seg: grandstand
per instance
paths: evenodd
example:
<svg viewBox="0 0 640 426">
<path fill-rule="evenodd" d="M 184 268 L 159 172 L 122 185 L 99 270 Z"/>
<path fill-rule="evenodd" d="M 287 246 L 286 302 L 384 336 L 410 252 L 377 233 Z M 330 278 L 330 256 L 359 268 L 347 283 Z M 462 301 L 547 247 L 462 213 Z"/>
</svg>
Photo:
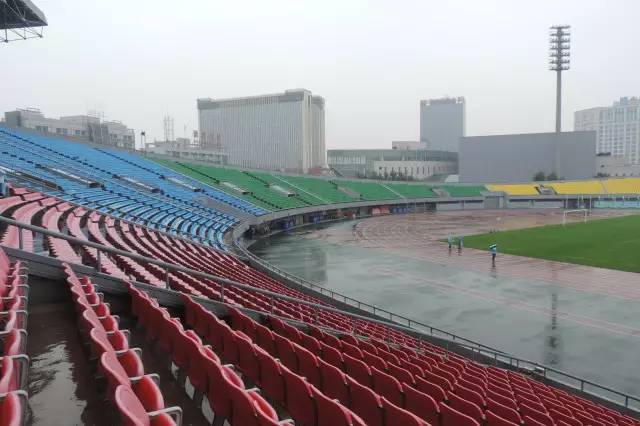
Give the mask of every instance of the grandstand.
<svg viewBox="0 0 640 426">
<path fill-rule="evenodd" d="M 43 13 L 29 0 L 4 0 L 0 2 L 0 42 L 6 43 L 17 40 L 25 40 L 31 38 L 42 38 L 43 34 L 43 28 L 47 25 L 47 21 Z"/>
<path fill-rule="evenodd" d="M 387 212 L 407 212 L 407 199 L 426 203 L 483 202 L 483 196 L 511 187 L 412 184 L 318 178 L 150 160 L 133 153 L 77 143 L 0 126 L 0 168 L 9 182 L 9 194 L 0 200 L 0 289 L 3 297 L 0 393 L 1 424 L 24 424 L 29 401 L 28 356 L 54 356 L 49 353 L 28 353 L 25 340 L 38 324 L 26 321 L 26 315 L 48 299 L 59 301 L 62 297 L 72 307 L 77 335 L 64 344 L 88 349 L 73 362 L 92 365 L 104 379 L 98 386 L 90 376 L 75 377 L 112 407 L 99 424 L 188 424 L 275 425 L 285 422 L 304 425 L 422 425 L 443 426 L 526 425 L 638 425 L 638 401 L 628 394 L 614 401 L 555 382 L 551 370 L 453 335 L 429 333 L 379 317 L 348 303 L 302 288 L 231 253 L 244 231 L 264 220 L 274 225 L 295 216 L 302 223 L 310 222 L 309 212 L 336 211 L 366 215 L 383 205 Z"/>
</svg>

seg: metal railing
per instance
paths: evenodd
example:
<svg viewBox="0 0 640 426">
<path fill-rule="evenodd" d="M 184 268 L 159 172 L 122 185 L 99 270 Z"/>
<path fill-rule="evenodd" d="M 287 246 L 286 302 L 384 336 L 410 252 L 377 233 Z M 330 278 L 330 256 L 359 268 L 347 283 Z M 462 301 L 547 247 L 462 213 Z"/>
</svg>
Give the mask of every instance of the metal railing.
<svg viewBox="0 0 640 426">
<path fill-rule="evenodd" d="M 410 326 L 421 325 L 428 328 L 430 336 L 437 337 L 444 342 L 444 347 L 448 349 L 450 343 L 483 357 L 484 362 L 489 359 L 493 359 L 496 365 L 507 365 L 522 369 L 529 368 L 547 379 L 561 383 L 584 392 L 609 401 L 640 413 L 640 397 L 633 396 L 567 373 L 485 346 L 437 328 L 424 325 L 413 320 L 406 326 L 381 317 L 375 318 L 343 310 L 333 307 L 273 292 L 179 265 L 169 263 L 122 250 L 40 227 L 0 216 L 0 223 L 48 236 L 61 239 L 76 245 L 90 247 L 97 250 L 97 261 L 95 267 L 96 272 L 101 273 L 101 257 L 106 254 L 124 256 L 140 262 L 156 265 L 164 269 L 167 289 L 169 288 L 170 272 L 175 271 L 214 281 L 220 285 L 220 297 L 223 301 L 225 288 L 232 287 L 264 295 L 274 299 L 289 301 L 308 306 L 317 310 L 321 310 L 347 316 L 354 319 L 375 323 L 389 327 L 395 330 L 417 335 L 418 341 L 423 341 L 427 333 Z M 389 312 L 391 318 L 405 318 Z M 621 401 L 605 396 L 610 395 L 621 398 Z M 22 241 L 22 232 L 19 232 L 19 245 Z M 574 381 L 577 385 L 564 382 L 567 380 Z M 389 311 L 376 309 L 376 313 Z M 348 301 L 354 299 L 343 296 Z M 439 337 L 436 332 L 443 333 Z"/>
</svg>

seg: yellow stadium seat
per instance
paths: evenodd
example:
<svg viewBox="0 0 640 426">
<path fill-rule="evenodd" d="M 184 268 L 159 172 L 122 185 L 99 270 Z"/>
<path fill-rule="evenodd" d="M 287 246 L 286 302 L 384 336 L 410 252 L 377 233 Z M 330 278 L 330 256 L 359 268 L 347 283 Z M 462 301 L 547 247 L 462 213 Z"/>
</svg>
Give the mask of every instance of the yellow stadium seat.
<svg viewBox="0 0 640 426">
<path fill-rule="evenodd" d="M 557 194 L 606 194 L 605 190 L 600 180 L 587 180 L 583 181 L 575 181 L 561 182 L 545 183 L 545 187 L 552 187 Z"/>
<path fill-rule="evenodd" d="M 538 185 L 534 184 L 489 184 L 487 186 L 490 191 L 499 192 L 506 192 L 507 194 L 516 196 L 521 195 L 539 195 L 537 188 Z"/>
<path fill-rule="evenodd" d="M 612 178 L 610 179 L 606 179 L 602 182 L 608 194 L 640 194 L 640 178 Z"/>
</svg>

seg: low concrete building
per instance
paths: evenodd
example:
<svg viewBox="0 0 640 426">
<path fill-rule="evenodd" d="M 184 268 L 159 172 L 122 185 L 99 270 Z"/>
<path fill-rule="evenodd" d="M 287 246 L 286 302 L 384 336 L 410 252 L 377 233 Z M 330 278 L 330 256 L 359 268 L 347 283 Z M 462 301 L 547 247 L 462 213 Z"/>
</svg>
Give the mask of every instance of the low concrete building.
<svg viewBox="0 0 640 426">
<path fill-rule="evenodd" d="M 459 167 L 460 171 L 460 182 L 501 183 L 531 181 L 536 173 L 541 172 L 546 175 L 555 174 L 560 179 L 581 179 L 594 177 L 597 173 L 595 149 L 596 149 L 596 131 L 576 131 L 575 132 L 547 133 L 522 134 L 464 137 L 460 139 Z"/>
<path fill-rule="evenodd" d="M 150 143 L 146 143 L 144 149 L 146 153 L 169 157 L 176 160 L 196 161 L 220 165 L 228 165 L 228 153 L 221 148 L 211 147 L 202 147 L 192 144 L 191 140 L 187 138 L 176 138 L 176 141 L 155 141 Z"/>
<path fill-rule="evenodd" d="M 380 176 L 385 176 L 389 177 L 402 175 L 402 179 L 424 180 L 436 175 L 447 175 L 457 173 L 457 153 L 420 149 L 356 149 L 354 150 L 328 150 L 328 165 L 342 176 L 352 178 L 366 178 Z"/>
<path fill-rule="evenodd" d="M 30 109 L 18 109 L 14 111 L 5 112 L 5 121 L 8 126 L 27 128 L 40 132 L 92 143 L 134 150 L 135 146 L 135 132 L 119 121 L 103 121 L 97 117 L 85 115 L 64 116 L 56 119 L 47 117 L 38 109 L 28 108 Z"/>
</svg>

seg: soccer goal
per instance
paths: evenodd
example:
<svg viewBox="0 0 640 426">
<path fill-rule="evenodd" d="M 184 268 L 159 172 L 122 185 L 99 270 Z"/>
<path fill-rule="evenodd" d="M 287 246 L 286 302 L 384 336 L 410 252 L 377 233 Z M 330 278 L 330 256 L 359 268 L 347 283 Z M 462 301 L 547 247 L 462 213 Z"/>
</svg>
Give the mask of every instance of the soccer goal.
<svg viewBox="0 0 640 426">
<path fill-rule="evenodd" d="M 589 211 L 588 209 L 576 209 L 574 210 L 564 210 L 563 213 L 562 226 L 566 225 L 567 221 L 574 222 L 578 220 L 582 220 L 583 224 L 587 222 Z M 573 219 L 575 216 L 577 219 Z"/>
</svg>

